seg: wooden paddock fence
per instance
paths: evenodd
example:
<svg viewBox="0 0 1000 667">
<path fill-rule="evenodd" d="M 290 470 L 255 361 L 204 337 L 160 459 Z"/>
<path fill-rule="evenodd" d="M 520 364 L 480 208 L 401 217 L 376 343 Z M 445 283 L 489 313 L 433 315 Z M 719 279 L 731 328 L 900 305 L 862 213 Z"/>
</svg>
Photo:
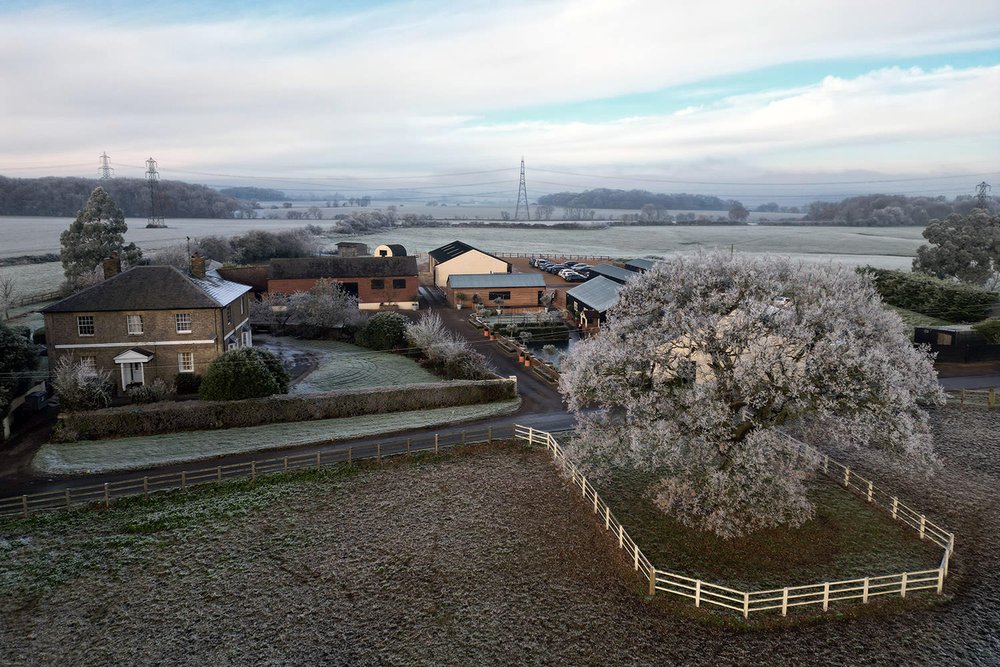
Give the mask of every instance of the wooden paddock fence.
<svg viewBox="0 0 1000 667">
<path fill-rule="evenodd" d="M 953 404 L 957 403 L 961 406 L 984 406 L 990 408 L 994 408 L 998 407 L 998 392 L 996 388 L 988 388 L 986 389 L 946 389 L 945 392 L 948 403 Z"/>
<path fill-rule="evenodd" d="M 115 499 L 136 496 L 148 496 L 158 493 L 235 480 L 255 479 L 259 476 L 296 470 L 315 469 L 348 463 L 358 460 L 375 460 L 380 463 L 388 457 L 417 453 L 435 452 L 466 445 L 487 444 L 496 439 L 514 438 L 514 426 L 463 430 L 444 434 L 435 434 L 420 438 L 393 438 L 370 444 L 345 446 L 332 445 L 314 452 L 259 459 L 236 463 L 197 467 L 167 473 L 137 476 L 98 484 L 69 485 L 57 490 L 0 498 L 0 516 L 27 518 L 38 512 L 94 506 L 108 508 Z"/>
<path fill-rule="evenodd" d="M 824 473 L 865 500 L 916 531 L 921 540 L 927 539 L 944 550 L 938 568 L 924 570 L 755 591 L 744 591 L 656 568 L 585 476 L 567 456 L 553 434 L 523 426 L 516 426 L 514 436 L 533 445 L 545 447 L 557 465 L 569 475 L 572 484 L 580 488 L 581 497 L 588 507 L 592 506 L 598 521 L 625 552 L 635 570 L 648 585 L 648 595 L 653 596 L 660 592 L 691 599 L 696 607 L 711 605 L 740 613 L 746 619 L 753 613 L 779 610 L 784 617 L 792 607 L 819 606 L 826 612 L 832 602 L 857 601 L 866 604 L 873 598 L 886 595 L 903 597 L 920 590 L 932 590 L 941 594 L 954 546 L 954 535 L 929 520 L 926 516 L 843 465 L 818 452 Z M 795 441 L 798 446 L 816 451 L 804 443 Z"/>
</svg>

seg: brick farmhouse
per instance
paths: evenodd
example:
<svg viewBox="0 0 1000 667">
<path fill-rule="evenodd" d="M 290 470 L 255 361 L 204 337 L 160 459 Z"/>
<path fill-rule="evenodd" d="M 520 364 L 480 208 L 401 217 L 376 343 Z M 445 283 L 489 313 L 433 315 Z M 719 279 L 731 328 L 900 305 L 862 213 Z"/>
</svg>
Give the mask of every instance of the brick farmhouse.
<svg viewBox="0 0 1000 667">
<path fill-rule="evenodd" d="M 169 266 L 138 266 L 118 273 L 118 263 L 105 261 L 105 280 L 43 309 L 49 358 L 51 366 L 66 357 L 81 361 L 97 369 L 109 370 L 119 389 L 145 384 L 158 377 L 171 385 L 178 373 L 203 373 L 214 359 L 228 349 L 253 345 L 248 317 L 250 287 L 223 279 L 213 271 L 206 272 L 204 258 L 194 256 L 190 274 Z"/>
</svg>

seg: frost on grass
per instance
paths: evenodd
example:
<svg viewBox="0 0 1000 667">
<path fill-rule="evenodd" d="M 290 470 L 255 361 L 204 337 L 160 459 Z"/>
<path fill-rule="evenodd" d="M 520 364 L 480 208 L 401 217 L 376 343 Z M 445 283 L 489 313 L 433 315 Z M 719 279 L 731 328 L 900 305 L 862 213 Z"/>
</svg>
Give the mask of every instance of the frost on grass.
<svg viewBox="0 0 1000 667">
<path fill-rule="evenodd" d="M 401 355 L 371 350 L 347 343 L 335 341 L 305 340 L 294 340 L 293 346 L 317 355 L 317 368 L 290 389 L 292 394 L 309 393 L 386 386 L 394 386 L 441 381 L 441 379 L 423 368 L 413 360 Z"/>
<path fill-rule="evenodd" d="M 471 421 L 514 412 L 520 404 L 519 398 L 494 403 L 301 422 L 201 431 L 68 443 L 48 443 L 40 449 L 32 464 L 37 471 L 46 474 L 70 474 L 147 468 L 151 466 L 208 459 L 224 455 L 298 446 L 333 440 L 342 440 L 465 421 Z"/>
</svg>

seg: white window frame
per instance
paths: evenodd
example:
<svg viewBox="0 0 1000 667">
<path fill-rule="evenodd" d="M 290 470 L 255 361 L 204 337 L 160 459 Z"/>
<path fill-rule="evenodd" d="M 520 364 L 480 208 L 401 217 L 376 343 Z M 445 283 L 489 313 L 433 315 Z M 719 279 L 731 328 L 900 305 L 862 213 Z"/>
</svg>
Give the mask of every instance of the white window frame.
<svg viewBox="0 0 1000 667">
<path fill-rule="evenodd" d="M 127 314 L 126 317 L 127 335 L 142 335 L 144 332 L 142 315 L 136 314 Z M 135 319 L 138 325 L 137 330 L 134 330 Z"/>
<path fill-rule="evenodd" d="M 194 359 L 193 352 L 178 352 L 178 368 L 180 373 L 194 373 Z"/>
<path fill-rule="evenodd" d="M 85 337 L 91 337 L 95 335 L 96 331 L 95 317 L 91 314 L 86 316 L 77 316 L 77 320 L 78 336 Z M 89 333 L 84 333 L 84 326 L 89 327 L 90 331 Z M 84 323 L 85 320 L 89 320 L 89 324 Z"/>
<path fill-rule="evenodd" d="M 175 316 L 175 325 L 176 333 L 183 334 L 192 333 L 193 322 L 192 321 L 192 317 L 190 313 L 177 313 Z M 186 318 L 186 328 L 182 328 L 182 318 Z"/>
</svg>

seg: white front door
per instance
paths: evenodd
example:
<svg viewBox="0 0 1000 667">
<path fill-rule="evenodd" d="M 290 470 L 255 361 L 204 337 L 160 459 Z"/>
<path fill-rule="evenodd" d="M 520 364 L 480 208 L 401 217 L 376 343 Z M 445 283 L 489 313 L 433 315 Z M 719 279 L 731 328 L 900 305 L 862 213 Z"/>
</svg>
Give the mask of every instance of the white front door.
<svg viewBox="0 0 1000 667">
<path fill-rule="evenodd" d="M 140 362 L 121 363 L 122 384 L 122 388 L 125 389 L 130 385 L 135 384 L 144 385 L 144 364 Z"/>
</svg>

